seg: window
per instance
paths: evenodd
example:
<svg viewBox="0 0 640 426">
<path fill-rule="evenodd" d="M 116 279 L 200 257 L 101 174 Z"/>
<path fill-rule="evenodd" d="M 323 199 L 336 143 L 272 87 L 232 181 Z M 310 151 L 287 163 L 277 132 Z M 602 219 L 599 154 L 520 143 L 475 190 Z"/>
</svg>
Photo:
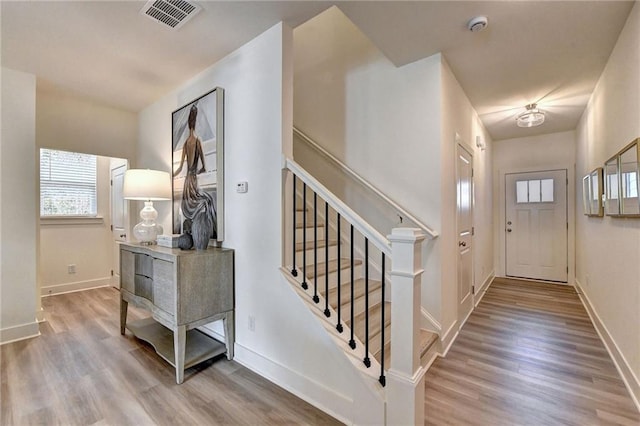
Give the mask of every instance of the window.
<svg viewBox="0 0 640 426">
<path fill-rule="evenodd" d="M 634 172 L 622 172 L 622 192 L 623 198 L 638 198 L 638 191 L 637 174 L 634 170 Z"/>
<path fill-rule="evenodd" d="M 536 180 L 516 181 L 516 203 L 531 203 L 550 202 L 554 202 L 554 179 L 534 179 Z"/>
<path fill-rule="evenodd" d="M 40 149 L 40 213 L 42 217 L 53 216 L 97 216 L 96 156 L 92 155 L 45 149 Z"/>
</svg>

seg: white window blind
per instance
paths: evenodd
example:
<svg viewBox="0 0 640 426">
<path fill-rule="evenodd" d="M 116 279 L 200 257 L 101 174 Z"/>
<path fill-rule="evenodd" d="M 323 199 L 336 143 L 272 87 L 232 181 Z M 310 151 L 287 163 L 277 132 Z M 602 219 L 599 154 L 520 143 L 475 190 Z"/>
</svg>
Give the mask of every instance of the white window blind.
<svg viewBox="0 0 640 426">
<path fill-rule="evenodd" d="M 97 216 L 96 162 L 96 156 L 92 155 L 54 150 L 46 149 L 40 149 L 40 196 L 41 216 Z"/>
</svg>

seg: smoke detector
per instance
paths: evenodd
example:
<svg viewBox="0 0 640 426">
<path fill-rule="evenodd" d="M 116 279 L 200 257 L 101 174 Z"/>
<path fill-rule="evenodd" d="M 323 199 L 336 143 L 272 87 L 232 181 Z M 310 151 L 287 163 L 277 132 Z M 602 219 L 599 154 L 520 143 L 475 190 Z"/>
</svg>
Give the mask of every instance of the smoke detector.
<svg viewBox="0 0 640 426">
<path fill-rule="evenodd" d="M 201 6 L 185 0 L 149 0 L 139 13 L 166 27 L 176 30 L 180 28 L 201 10 Z"/>
<path fill-rule="evenodd" d="M 485 29 L 488 25 L 488 18 L 485 16 L 479 16 L 472 18 L 467 24 L 467 28 L 472 32 L 479 32 Z"/>
</svg>

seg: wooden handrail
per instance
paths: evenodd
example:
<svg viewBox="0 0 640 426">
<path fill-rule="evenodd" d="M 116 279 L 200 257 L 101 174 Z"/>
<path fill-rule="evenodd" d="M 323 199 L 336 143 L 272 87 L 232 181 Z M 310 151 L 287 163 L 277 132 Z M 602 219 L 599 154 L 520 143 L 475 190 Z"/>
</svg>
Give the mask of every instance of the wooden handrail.
<svg viewBox="0 0 640 426">
<path fill-rule="evenodd" d="M 362 185 L 375 194 L 396 210 L 403 216 L 407 218 L 414 223 L 425 232 L 428 238 L 433 239 L 438 237 L 438 232 L 432 229 L 423 223 L 413 215 L 375 187 L 360 176 L 345 164 L 329 152 L 322 147 L 301 131 L 294 126 L 292 131 L 296 134 L 323 156 L 334 163 L 348 175 Z"/>
<path fill-rule="evenodd" d="M 377 231 L 349 207 L 324 186 L 293 160 L 283 156 L 283 168 L 289 170 L 324 200 L 337 212 L 376 247 L 382 252 L 391 257 L 391 248 L 390 243 L 387 238 Z"/>
</svg>

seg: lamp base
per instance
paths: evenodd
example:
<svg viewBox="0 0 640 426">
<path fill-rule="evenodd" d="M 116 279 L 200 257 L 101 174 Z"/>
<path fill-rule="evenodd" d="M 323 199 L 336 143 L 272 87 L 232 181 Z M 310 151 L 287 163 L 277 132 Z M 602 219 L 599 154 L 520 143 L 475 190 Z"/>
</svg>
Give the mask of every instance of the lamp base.
<svg viewBox="0 0 640 426">
<path fill-rule="evenodd" d="M 144 220 L 133 227 L 133 232 L 134 236 L 142 245 L 151 245 L 156 244 L 157 236 L 163 233 L 163 228 L 154 221 L 158 215 L 156 210 L 155 210 L 151 201 L 146 201 L 145 206 L 140 213 L 140 217 Z"/>
</svg>

